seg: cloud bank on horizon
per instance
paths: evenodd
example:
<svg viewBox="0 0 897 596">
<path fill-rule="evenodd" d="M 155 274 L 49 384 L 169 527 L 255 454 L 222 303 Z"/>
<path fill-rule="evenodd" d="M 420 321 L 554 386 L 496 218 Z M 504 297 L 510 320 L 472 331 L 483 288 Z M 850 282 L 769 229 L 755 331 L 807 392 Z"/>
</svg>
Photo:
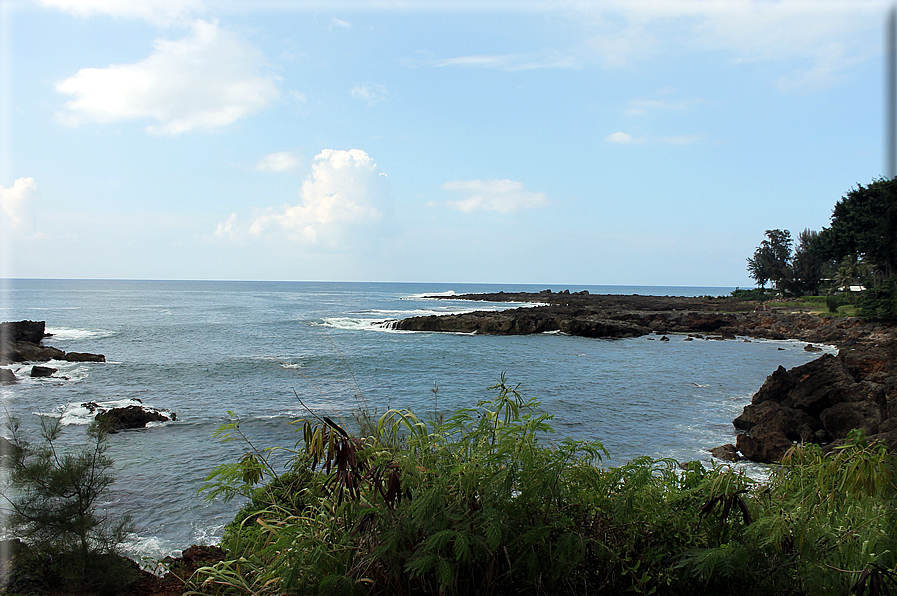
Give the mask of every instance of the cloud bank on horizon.
<svg viewBox="0 0 897 596">
<path fill-rule="evenodd" d="M 0 50 L 12 68 L 2 103 L 4 157 L 0 165 L 0 229 L 7 240 L 2 275 L 25 277 L 87 277 L 380 280 L 732 286 L 750 284 L 743 261 L 769 228 L 816 229 L 826 224 L 833 205 L 850 187 L 881 175 L 882 30 L 888 4 L 880 1 L 608 0 L 594 3 L 529 1 L 231 2 L 204 0 L 38 0 L 7 3 L 3 29 L 16 33 Z M 40 210 L 32 201 L 39 186 Z"/>
</svg>

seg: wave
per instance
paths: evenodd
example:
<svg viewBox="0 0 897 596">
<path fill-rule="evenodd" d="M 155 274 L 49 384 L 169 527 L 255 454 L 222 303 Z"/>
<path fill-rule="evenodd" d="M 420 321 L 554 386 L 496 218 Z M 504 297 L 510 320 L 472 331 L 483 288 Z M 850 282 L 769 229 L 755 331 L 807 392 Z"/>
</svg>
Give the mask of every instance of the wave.
<svg viewBox="0 0 897 596">
<path fill-rule="evenodd" d="M 47 326 L 45 332 L 52 335 L 51 341 L 73 341 L 104 338 L 110 337 L 116 334 L 116 332 L 102 329 L 87 329 L 60 327 L 51 327 Z"/>
<path fill-rule="evenodd" d="M 11 371 L 17 376 L 17 383 L 9 387 L 21 386 L 26 387 L 49 383 L 72 382 L 79 382 L 84 380 L 90 375 L 90 367 L 82 363 L 54 360 L 32 364 L 17 363 L 0 367 Z M 34 366 L 40 366 L 54 368 L 58 371 L 50 377 L 31 377 L 31 372 Z"/>
<path fill-rule="evenodd" d="M 138 406 L 171 417 L 172 413 L 167 409 L 154 408 L 143 404 L 139 399 L 134 398 L 97 402 L 70 403 L 60 408 L 55 415 L 38 412 L 34 414 L 48 416 L 59 416 L 62 426 L 75 425 L 85 425 L 93 421 L 97 414 L 115 408 L 123 408 L 133 406 Z M 163 426 L 169 423 L 157 423 L 153 426 Z"/>
<path fill-rule="evenodd" d="M 412 294 L 405 296 L 401 297 L 401 299 L 406 300 L 418 300 L 427 299 L 439 296 L 444 297 L 454 296 L 459 295 L 453 290 L 449 290 L 442 292 L 432 292 L 416 294 Z"/>
</svg>

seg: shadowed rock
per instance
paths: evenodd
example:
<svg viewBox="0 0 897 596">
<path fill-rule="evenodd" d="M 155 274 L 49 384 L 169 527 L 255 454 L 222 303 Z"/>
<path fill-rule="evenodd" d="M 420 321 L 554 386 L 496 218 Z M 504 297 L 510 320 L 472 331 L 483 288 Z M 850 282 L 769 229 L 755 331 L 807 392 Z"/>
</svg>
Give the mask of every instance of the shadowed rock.
<svg viewBox="0 0 897 596">
<path fill-rule="evenodd" d="M 158 410 L 144 406 L 133 405 L 125 407 L 109 409 L 96 414 L 95 420 L 106 427 L 108 431 L 113 433 L 122 430 L 144 428 L 148 422 L 166 422 L 176 419 L 176 414 L 172 413 L 168 416 Z"/>
</svg>

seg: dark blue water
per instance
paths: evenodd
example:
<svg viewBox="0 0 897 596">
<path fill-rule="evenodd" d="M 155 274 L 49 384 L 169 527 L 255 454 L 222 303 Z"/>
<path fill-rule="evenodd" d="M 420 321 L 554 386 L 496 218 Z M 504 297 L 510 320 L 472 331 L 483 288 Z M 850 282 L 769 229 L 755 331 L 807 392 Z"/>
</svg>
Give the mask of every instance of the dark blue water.
<svg viewBox="0 0 897 596">
<path fill-rule="evenodd" d="M 735 440 L 731 422 L 776 366 L 794 367 L 813 358 L 799 342 L 690 341 L 674 335 L 668 343 L 638 339 L 600 340 L 552 334 L 507 337 L 392 332 L 377 323 L 406 316 L 489 308 L 502 309 L 509 305 L 421 298 L 424 294 L 543 290 L 542 286 L 368 283 L 4 280 L 0 294 L 0 320 L 44 320 L 54 336 L 44 342 L 67 351 L 104 353 L 106 364 L 51 362 L 66 379 L 29 379 L 30 365 L 11 365 L 23 382 L 0 389 L 3 406 L 33 429 L 38 414 L 63 416 L 67 441 L 78 442 L 88 419 L 80 403 L 142 401 L 145 405 L 176 411 L 178 422 L 114 435 L 110 443 L 117 474 L 107 505 L 111 512 L 130 511 L 139 527 L 130 544 L 131 553 L 156 559 L 197 542 L 214 542 L 239 505 L 207 502 L 196 492 L 213 466 L 237 459 L 246 446 L 216 442 L 212 435 L 232 410 L 244 419 L 242 427 L 262 447 L 294 443 L 292 421 L 308 415 L 296 396 L 317 413 L 341 417 L 351 425 L 352 413 L 364 405 L 380 415 L 391 407 L 408 408 L 426 418 L 474 405 L 503 374 L 554 416 L 555 436 L 601 440 L 610 452 L 609 466 L 643 455 L 710 462 L 707 449 Z M 594 293 L 673 295 L 725 295 L 731 288 L 576 286 Z"/>
</svg>

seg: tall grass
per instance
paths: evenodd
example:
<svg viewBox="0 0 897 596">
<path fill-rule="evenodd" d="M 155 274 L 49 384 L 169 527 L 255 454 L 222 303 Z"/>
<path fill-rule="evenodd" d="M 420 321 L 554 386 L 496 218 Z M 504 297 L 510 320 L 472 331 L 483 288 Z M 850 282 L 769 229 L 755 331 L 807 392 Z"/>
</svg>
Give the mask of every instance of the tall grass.
<svg viewBox="0 0 897 596">
<path fill-rule="evenodd" d="M 217 467 L 207 479 L 210 494 L 227 498 L 242 494 L 250 500 L 224 532 L 223 545 L 230 557 L 217 565 L 200 569 L 192 580 L 192 594 L 625 594 L 874 594 L 896 592 L 897 512 L 894 456 L 856 434 L 831 458 L 814 446 L 795 446 L 765 484 L 758 484 L 728 466 L 639 458 L 621 467 L 601 468 L 604 448 L 599 441 L 548 440 L 551 416 L 502 377 L 493 397 L 440 422 L 424 421 L 408 410 L 389 410 L 358 437 L 325 416 L 305 421 L 284 471 L 277 472 L 269 459 L 273 451 L 251 447 L 240 461 Z M 221 434 L 240 437 L 238 422 L 224 426 Z"/>
</svg>

